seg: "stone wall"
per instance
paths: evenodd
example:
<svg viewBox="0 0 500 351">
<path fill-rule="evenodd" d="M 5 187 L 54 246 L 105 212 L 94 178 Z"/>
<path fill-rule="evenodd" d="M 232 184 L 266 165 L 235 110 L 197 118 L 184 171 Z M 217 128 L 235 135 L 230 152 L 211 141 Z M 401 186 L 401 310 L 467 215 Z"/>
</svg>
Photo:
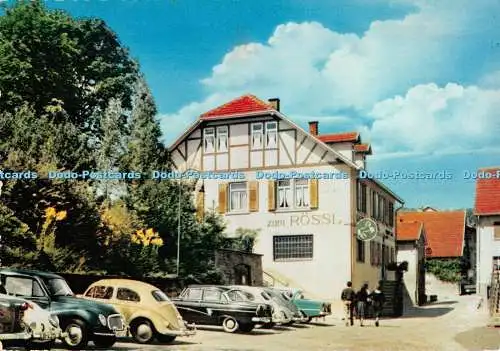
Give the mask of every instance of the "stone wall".
<svg viewBox="0 0 500 351">
<path fill-rule="evenodd" d="M 230 285 L 240 285 L 263 286 L 262 255 L 248 252 L 229 250 L 221 250 L 216 250 L 215 257 L 215 266 L 222 272 L 225 284 Z"/>
</svg>

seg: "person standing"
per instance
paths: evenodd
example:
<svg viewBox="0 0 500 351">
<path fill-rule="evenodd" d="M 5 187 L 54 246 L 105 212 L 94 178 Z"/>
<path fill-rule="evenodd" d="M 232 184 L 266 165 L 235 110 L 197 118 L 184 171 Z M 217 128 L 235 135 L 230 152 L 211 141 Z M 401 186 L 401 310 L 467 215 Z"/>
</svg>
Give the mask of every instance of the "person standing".
<svg viewBox="0 0 500 351">
<path fill-rule="evenodd" d="M 360 321 L 360 326 L 363 326 L 363 323 L 365 318 L 365 314 L 367 306 L 368 298 L 370 294 L 368 290 L 368 284 L 365 283 L 361 288 L 356 295 L 357 306 L 357 314 Z"/>
<path fill-rule="evenodd" d="M 379 283 L 377 287 L 369 296 L 372 301 L 373 311 L 374 309 L 375 321 L 375 326 L 378 327 L 379 325 L 379 319 L 381 315 L 383 310 L 383 306 L 385 302 L 385 296 L 382 290 L 382 281 L 379 281 Z"/>
<path fill-rule="evenodd" d="M 342 293 L 341 294 L 341 299 L 344 304 L 344 308 L 345 320 L 346 326 L 353 325 L 353 316 L 354 302 L 356 293 L 352 287 L 352 283 L 353 282 L 349 281 L 347 283 L 347 287 L 343 289 Z"/>
</svg>

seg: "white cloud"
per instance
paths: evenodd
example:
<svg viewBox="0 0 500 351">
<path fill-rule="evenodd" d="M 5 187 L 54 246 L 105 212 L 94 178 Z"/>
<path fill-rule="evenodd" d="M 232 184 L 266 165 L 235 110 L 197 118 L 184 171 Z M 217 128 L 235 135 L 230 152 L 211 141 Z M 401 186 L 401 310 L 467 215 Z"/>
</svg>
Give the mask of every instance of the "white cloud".
<svg viewBox="0 0 500 351">
<path fill-rule="evenodd" d="M 454 154 L 494 147 L 498 145 L 498 136 L 500 132 L 500 120 L 497 115 L 500 110 L 500 90 L 484 90 L 475 86 L 465 87 L 451 83 L 442 88 L 434 84 L 419 85 L 409 90 L 405 96 L 399 96 L 379 102 L 375 105 L 369 115 L 375 119 L 371 129 L 372 141 L 377 151 L 382 153 L 411 152 L 418 154 Z"/>
<path fill-rule="evenodd" d="M 495 40 L 500 24 L 494 20 L 494 14 L 499 12 L 500 8 L 496 0 L 471 1 L 465 0 L 447 1 L 412 0 L 417 10 L 399 20 L 374 21 L 363 35 L 336 32 L 315 22 L 280 24 L 266 43 L 252 43 L 236 47 L 224 56 L 220 64 L 216 65 L 209 76 L 201 81 L 208 95 L 203 101 L 190 104 L 178 111 L 161 117 L 167 139 L 172 140 L 182 131 L 178 129 L 188 125 L 203 112 L 242 94 L 251 93 L 263 98 L 278 97 L 282 100 L 282 112 L 298 122 L 316 119 L 322 124 L 339 125 L 343 120 L 351 126 L 358 125 L 364 139 L 372 139 L 379 149 L 374 149 L 375 153 L 395 151 L 397 147 L 409 148 L 398 151 L 419 153 L 428 145 L 437 145 L 444 135 L 455 137 L 453 145 L 441 145 L 442 150 L 455 148 L 454 144 L 478 148 L 482 134 L 491 123 L 489 111 L 495 91 L 451 84 L 442 89 L 437 86 L 453 81 L 461 81 L 463 77 L 469 78 L 475 68 L 479 77 L 485 74 L 482 70 L 491 68 L 488 57 L 477 50 L 477 44 Z M 369 113 L 375 120 L 372 128 L 360 124 L 366 121 L 345 118 L 344 109 L 355 109 L 360 114 Z M 387 141 L 380 140 L 377 133 L 388 135 L 385 130 L 396 130 L 410 140 L 420 139 L 414 143 L 405 143 L 402 138 L 388 136 Z M 474 125 L 463 120 L 465 114 L 445 106 L 459 106 L 481 119 Z M 475 56 L 475 64 L 463 66 L 464 53 Z M 412 113 L 425 113 L 425 134 L 421 129 L 422 123 Z M 423 101 L 433 104 L 422 111 L 416 105 Z M 457 131 L 461 128 L 466 128 L 465 136 Z M 389 125 L 389 119 L 399 127 Z M 449 118 L 451 129 L 445 123 Z M 470 103 L 487 105 L 469 106 Z M 395 115 L 402 119 L 395 122 Z M 406 128 L 416 131 L 411 134 Z"/>
</svg>

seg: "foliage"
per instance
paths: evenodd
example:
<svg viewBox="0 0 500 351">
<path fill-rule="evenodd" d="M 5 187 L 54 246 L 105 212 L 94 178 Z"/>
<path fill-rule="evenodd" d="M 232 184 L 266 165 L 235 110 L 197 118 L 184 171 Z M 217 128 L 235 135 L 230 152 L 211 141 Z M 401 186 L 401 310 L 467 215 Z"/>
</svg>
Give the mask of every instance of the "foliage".
<svg viewBox="0 0 500 351">
<path fill-rule="evenodd" d="M 5 94 L 0 103 L 0 110 L 12 112 L 27 101 L 33 106 L 37 114 L 42 115 L 55 99 L 63 102 L 70 122 L 81 130 L 94 131 L 98 125 L 95 112 L 105 110 L 111 97 L 119 97 L 125 107 L 130 106 L 131 84 L 135 79 L 137 64 L 129 58 L 127 50 L 121 46 L 116 35 L 101 19 L 76 19 L 61 10 L 47 10 L 42 0 L 25 0 L 16 2 L 11 6 L 7 6 L 4 16 L 0 17 L 0 85 Z"/>
<path fill-rule="evenodd" d="M 5 16 L 0 17 L 0 85 L 3 91 L 0 106 L 0 169 L 6 171 L 32 171 L 38 174 L 37 179 L 10 179 L 6 181 L 0 199 L 0 229 L 7 244 L 2 257 L 4 264 L 68 272 L 97 272 L 113 274 L 156 275 L 177 272 L 177 248 L 180 249 L 180 274 L 205 281 L 220 281 L 220 273 L 214 266 L 213 254 L 216 249 L 236 247 L 250 251 L 254 241 L 248 232 L 243 233 L 236 244 L 223 236 L 225 225 L 219 215 L 209 212 L 202 223 L 197 222 L 192 192 L 193 184 L 176 182 L 168 180 L 112 181 L 48 178 L 48 171 L 80 172 L 87 170 L 142 172 L 146 177 L 154 170 L 168 170 L 170 166 L 167 150 L 161 141 L 161 132 L 155 103 L 144 77 L 110 28 L 100 19 L 75 19 L 64 12 L 47 9 L 41 0 L 15 2 L 6 6 Z"/>
<path fill-rule="evenodd" d="M 426 264 L 426 272 L 434 274 L 438 279 L 447 282 L 456 282 L 460 281 L 461 277 L 461 273 L 462 267 L 460 259 L 427 259 Z"/>
<path fill-rule="evenodd" d="M 255 242 L 260 230 L 240 228 L 236 228 L 236 233 L 237 237 L 233 242 L 232 249 L 237 250 L 248 252 L 252 253 L 254 248 Z"/>
</svg>

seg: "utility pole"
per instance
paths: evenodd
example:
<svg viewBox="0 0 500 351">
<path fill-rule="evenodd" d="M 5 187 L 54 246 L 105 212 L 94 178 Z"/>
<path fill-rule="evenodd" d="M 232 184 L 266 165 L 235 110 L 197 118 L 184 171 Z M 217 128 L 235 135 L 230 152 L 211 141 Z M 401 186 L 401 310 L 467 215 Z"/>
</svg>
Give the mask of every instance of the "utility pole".
<svg viewBox="0 0 500 351">
<path fill-rule="evenodd" d="M 179 179 L 178 186 L 178 216 L 177 237 L 177 262 L 176 273 L 177 277 L 179 277 L 180 257 L 180 249 L 181 229 L 181 179 Z"/>
</svg>

